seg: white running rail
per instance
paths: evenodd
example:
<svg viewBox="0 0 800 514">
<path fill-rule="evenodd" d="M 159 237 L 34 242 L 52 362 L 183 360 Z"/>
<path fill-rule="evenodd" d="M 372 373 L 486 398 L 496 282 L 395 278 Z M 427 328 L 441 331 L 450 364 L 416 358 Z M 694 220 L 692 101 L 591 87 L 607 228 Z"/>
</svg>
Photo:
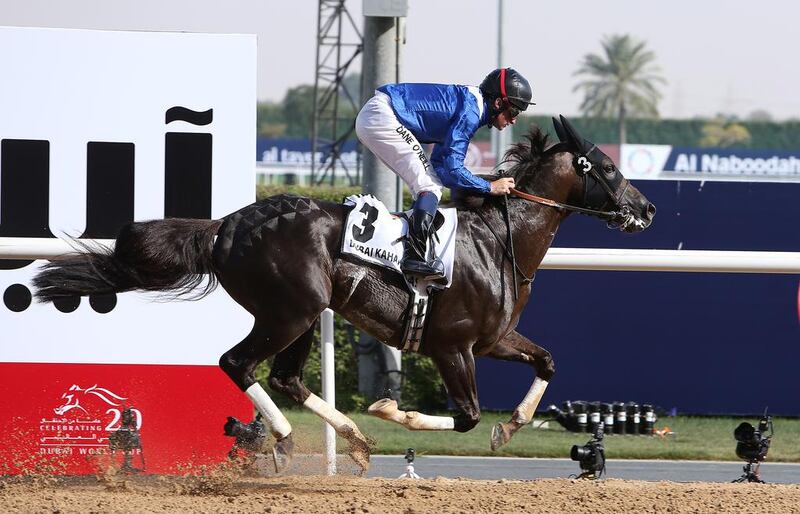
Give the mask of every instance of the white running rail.
<svg viewBox="0 0 800 514">
<path fill-rule="evenodd" d="M 330 309 L 325 309 L 321 315 L 321 351 L 322 399 L 335 409 L 335 379 L 334 356 L 334 312 Z M 336 434 L 333 427 L 327 423 L 323 423 L 324 451 L 324 460 L 327 475 L 336 475 Z"/>
<path fill-rule="evenodd" d="M 551 248 L 547 253 L 539 269 L 643 271 L 762 273 L 800 273 L 800 252 L 715 251 L 693 250 L 591 249 L 587 248 Z M 68 241 L 52 238 L 16 238 L 0 237 L 0 259 L 53 259 L 81 250 Z M 115 240 L 80 240 L 91 246 L 101 245 L 111 247 Z"/>
</svg>

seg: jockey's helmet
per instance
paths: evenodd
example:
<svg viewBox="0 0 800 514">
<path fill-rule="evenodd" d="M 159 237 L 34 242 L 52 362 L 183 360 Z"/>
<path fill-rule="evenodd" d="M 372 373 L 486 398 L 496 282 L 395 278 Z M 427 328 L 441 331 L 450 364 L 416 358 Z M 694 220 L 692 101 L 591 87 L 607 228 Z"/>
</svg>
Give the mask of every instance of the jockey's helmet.
<svg viewBox="0 0 800 514">
<path fill-rule="evenodd" d="M 510 107 L 518 113 L 526 110 L 528 105 L 535 105 L 532 101 L 532 89 L 529 83 L 522 75 L 512 68 L 500 68 L 494 70 L 487 75 L 478 87 L 489 105 L 490 117 L 494 118 L 504 110 Z M 494 108 L 494 101 L 497 97 L 503 100 L 500 110 Z"/>
</svg>

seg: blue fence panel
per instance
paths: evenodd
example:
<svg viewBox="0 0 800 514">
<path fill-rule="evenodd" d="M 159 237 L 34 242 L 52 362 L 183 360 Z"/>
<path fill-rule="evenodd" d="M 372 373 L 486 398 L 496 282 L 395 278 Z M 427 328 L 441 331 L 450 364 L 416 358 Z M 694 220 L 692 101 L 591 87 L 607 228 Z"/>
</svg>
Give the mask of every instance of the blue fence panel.
<svg viewBox="0 0 800 514">
<path fill-rule="evenodd" d="M 774 414 L 800 416 L 800 388 L 796 371 L 800 362 L 799 275 L 572 271 L 544 270 L 537 273 L 533 294 L 517 330 L 553 353 L 557 371 L 540 407 L 566 400 L 636 401 L 686 413 L 719 414 L 760 414 L 767 405 Z M 782 183 L 643 181 L 636 184 L 659 209 L 654 225 L 642 234 L 628 235 L 606 230 L 598 220 L 573 215 L 561 227 L 554 246 L 585 247 L 775 251 L 800 251 L 800 184 Z M 490 409 L 513 409 L 528 389 L 534 373 L 524 365 L 478 359 L 478 381 L 481 406 Z"/>
</svg>

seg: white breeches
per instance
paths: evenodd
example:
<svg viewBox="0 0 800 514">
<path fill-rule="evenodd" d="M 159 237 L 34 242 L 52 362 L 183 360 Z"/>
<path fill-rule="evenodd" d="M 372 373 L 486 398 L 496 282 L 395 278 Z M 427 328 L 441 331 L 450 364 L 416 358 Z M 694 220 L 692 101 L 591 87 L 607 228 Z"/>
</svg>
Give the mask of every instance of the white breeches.
<svg viewBox="0 0 800 514">
<path fill-rule="evenodd" d="M 397 118 L 393 111 L 388 95 L 376 90 L 374 96 L 363 106 L 356 119 L 355 127 L 358 138 L 374 155 L 399 176 L 409 187 L 415 200 L 421 192 L 428 191 L 435 194 L 441 200 L 442 185 L 435 172 L 427 154 L 418 140 Z"/>
</svg>

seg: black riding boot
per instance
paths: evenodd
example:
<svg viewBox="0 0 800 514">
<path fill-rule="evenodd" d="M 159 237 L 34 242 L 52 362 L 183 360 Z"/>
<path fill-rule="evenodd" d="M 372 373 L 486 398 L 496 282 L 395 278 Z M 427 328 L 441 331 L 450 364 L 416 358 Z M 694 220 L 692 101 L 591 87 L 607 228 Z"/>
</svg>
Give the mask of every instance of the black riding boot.
<svg viewBox="0 0 800 514">
<path fill-rule="evenodd" d="M 404 273 L 417 276 L 422 279 L 441 280 L 445 278 L 443 262 L 435 256 L 428 260 L 428 244 L 434 245 L 432 238 L 434 229 L 433 224 L 434 216 L 422 209 L 415 208 L 409 221 L 408 233 L 404 241 L 404 257 L 401 263 L 401 269 Z"/>
</svg>

